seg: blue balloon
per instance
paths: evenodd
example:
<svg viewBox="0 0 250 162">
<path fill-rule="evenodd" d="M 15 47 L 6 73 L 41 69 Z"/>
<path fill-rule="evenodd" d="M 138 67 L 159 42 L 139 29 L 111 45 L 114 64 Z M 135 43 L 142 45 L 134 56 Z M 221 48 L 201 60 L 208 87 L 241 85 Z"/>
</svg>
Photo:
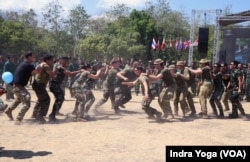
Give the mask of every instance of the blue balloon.
<svg viewBox="0 0 250 162">
<path fill-rule="evenodd" d="M 2 75 L 2 80 L 7 84 L 11 83 L 13 80 L 13 76 L 11 72 L 4 72 Z"/>
</svg>

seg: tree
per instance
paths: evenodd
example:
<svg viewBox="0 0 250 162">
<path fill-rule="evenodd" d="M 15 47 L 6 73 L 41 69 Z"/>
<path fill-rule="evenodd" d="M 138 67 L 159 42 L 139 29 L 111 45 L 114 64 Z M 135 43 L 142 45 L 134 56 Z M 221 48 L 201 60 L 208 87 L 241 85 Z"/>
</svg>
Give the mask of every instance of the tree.
<svg viewBox="0 0 250 162">
<path fill-rule="evenodd" d="M 19 54 L 19 55 L 28 50 L 33 50 L 36 43 L 35 39 L 33 36 L 33 31 L 31 30 L 25 30 L 24 25 L 20 22 L 5 21 L 1 23 L 0 28 L 0 38 L 1 36 L 0 43 L 0 47 L 4 53 L 12 53 Z"/>
<path fill-rule="evenodd" d="M 96 59 L 97 60 L 101 60 L 105 57 L 109 55 L 109 52 L 107 51 L 108 45 L 110 42 L 109 36 L 107 35 L 101 34 L 103 35 L 97 34 L 95 35 L 87 36 L 85 39 L 80 42 L 81 56 L 85 58 L 87 60 L 92 60 Z"/>
<path fill-rule="evenodd" d="M 131 8 L 130 8 L 125 4 L 122 3 L 122 4 L 117 3 L 115 6 L 111 6 L 109 11 L 107 12 L 106 13 L 107 16 L 112 20 L 117 20 L 122 18 L 123 17 L 128 17 L 130 12 Z"/>
<path fill-rule="evenodd" d="M 44 28 L 52 32 L 53 36 L 54 36 L 55 42 L 57 42 L 54 52 L 57 52 L 54 54 L 59 54 L 61 51 L 63 44 L 60 44 L 60 31 L 62 30 L 63 26 L 63 21 L 64 21 L 62 16 L 64 11 L 58 0 L 54 0 L 48 4 L 44 9 L 43 16 L 43 22 Z"/>
<path fill-rule="evenodd" d="M 79 5 L 74 8 L 75 9 L 70 10 L 69 17 L 65 22 L 69 31 L 73 38 L 73 56 L 75 56 L 77 51 L 77 46 L 80 39 L 84 38 L 84 37 L 86 33 L 89 16 L 84 9 L 85 8 Z"/>
<path fill-rule="evenodd" d="M 147 55 L 143 57 L 145 58 L 152 59 L 151 50 L 151 44 L 153 37 L 157 36 L 157 32 L 155 28 L 155 21 L 148 12 L 147 12 L 143 10 L 141 11 L 133 10 L 130 14 L 129 19 L 130 17 L 130 30 L 136 32 L 140 33 L 139 34 L 138 42 L 137 43 L 142 45 L 145 46 L 146 52 L 143 54 Z"/>
<path fill-rule="evenodd" d="M 21 15 L 20 14 L 21 23 L 22 21 L 25 27 L 30 27 L 34 29 L 37 28 L 38 22 L 37 18 L 36 20 L 37 15 L 33 9 L 30 9 L 30 10 Z"/>
<path fill-rule="evenodd" d="M 105 17 L 99 17 L 97 18 L 93 18 L 89 19 L 89 22 L 87 32 L 88 35 L 95 34 L 103 34 L 107 33 L 107 29 L 109 22 L 110 24 L 110 20 L 109 20 Z"/>
</svg>

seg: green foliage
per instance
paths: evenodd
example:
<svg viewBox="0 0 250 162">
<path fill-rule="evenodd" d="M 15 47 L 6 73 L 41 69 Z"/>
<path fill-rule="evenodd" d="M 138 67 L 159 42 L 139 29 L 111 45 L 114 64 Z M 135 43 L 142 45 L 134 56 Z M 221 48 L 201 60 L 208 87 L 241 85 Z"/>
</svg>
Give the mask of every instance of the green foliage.
<svg viewBox="0 0 250 162">
<path fill-rule="evenodd" d="M 177 51 L 174 47 L 161 51 L 152 51 L 151 47 L 152 39 L 155 38 L 161 41 L 165 38 L 166 42 L 171 38 L 174 46 L 174 39 L 181 38 L 183 42 L 189 39 L 189 21 L 185 14 L 177 11 L 173 11 L 170 7 L 170 2 L 166 0 L 147 1 L 144 10 L 131 9 L 127 5 L 118 3 L 114 6 L 111 6 L 104 17 L 92 18 L 88 15 L 84 7 L 80 5 L 73 7 L 69 12 L 69 17 L 63 18 L 64 12 L 59 0 L 52 0 L 44 7 L 42 20 L 37 19 L 37 13 L 32 9 L 18 13 L 14 11 L 1 12 L 0 19 L 0 53 L 4 54 L 9 53 L 15 53 L 19 56 L 28 50 L 34 50 L 37 54 L 42 55 L 45 53 L 53 54 L 57 57 L 64 56 L 81 57 L 87 60 L 98 59 L 96 60 L 111 59 L 114 55 L 126 59 L 132 58 L 141 60 L 147 62 L 155 57 L 159 57 L 165 60 L 179 59 L 188 60 L 188 50 L 184 51 Z M 214 41 L 214 26 L 209 24 L 209 49 L 207 54 L 201 54 L 197 52 L 197 47 L 194 47 L 193 60 L 199 60 L 202 58 L 212 59 L 213 55 Z M 226 14 L 231 13 L 231 6 L 226 6 L 224 13 Z M 195 27 L 195 40 L 198 36 L 198 27 Z"/>
<path fill-rule="evenodd" d="M 36 44 L 36 41 L 34 37 L 33 36 L 33 32 L 31 29 L 27 29 L 25 30 L 24 26 L 21 22 L 17 22 L 5 21 L 1 24 L 0 29 L 0 38 L 1 36 L 0 43 L 0 49 L 2 49 L 1 53 L 14 53 L 18 55 L 19 55 L 29 49 L 33 49 Z"/>
</svg>

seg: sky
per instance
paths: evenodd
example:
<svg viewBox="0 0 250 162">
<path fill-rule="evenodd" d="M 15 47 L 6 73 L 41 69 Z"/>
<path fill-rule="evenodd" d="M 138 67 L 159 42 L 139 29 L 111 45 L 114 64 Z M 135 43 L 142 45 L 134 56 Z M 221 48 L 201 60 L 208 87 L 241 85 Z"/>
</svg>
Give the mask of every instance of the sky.
<svg viewBox="0 0 250 162">
<path fill-rule="evenodd" d="M 172 10 L 183 12 L 191 15 L 192 10 L 209 10 L 220 9 L 224 10 L 226 6 L 231 6 L 231 11 L 234 13 L 250 10 L 250 0 L 169 0 L 169 3 Z M 81 4 L 85 9 L 89 15 L 94 16 L 98 16 L 106 10 L 110 8 L 110 6 L 114 6 L 117 2 L 127 4 L 131 8 L 140 10 L 144 7 L 147 0 L 59 0 L 60 4 L 62 5 L 64 10 L 67 11 L 71 9 L 76 5 Z M 37 14 L 41 14 L 46 5 L 53 0 L 0 0 L 0 10 L 4 11 L 9 10 L 15 11 L 28 10 L 31 8 L 35 10 Z"/>
</svg>

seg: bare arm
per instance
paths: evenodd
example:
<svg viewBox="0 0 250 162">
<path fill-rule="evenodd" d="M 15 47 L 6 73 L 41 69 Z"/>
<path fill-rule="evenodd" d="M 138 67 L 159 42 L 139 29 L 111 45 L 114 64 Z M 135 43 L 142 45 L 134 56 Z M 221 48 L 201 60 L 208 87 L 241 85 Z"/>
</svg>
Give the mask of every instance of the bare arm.
<svg viewBox="0 0 250 162">
<path fill-rule="evenodd" d="M 161 79 L 162 79 L 163 75 L 161 74 L 156 75 L 158 76 L 154 75 L 149 75 L 149 79 L 153 81 L 155 81 Z"/>
<path fill-rule="evenodd" d="M 43 68 L 39 65 L 38 67 L 34 69 L 31 73 L 32 75 L 40 73 L 42 69 Z"/>
<path fill-rule="evenodd" d="M 189 80 L 190 78 L 190 76 L 188 75 L 186 75 L 178 73 L 177 72 L 176 76 L 180 76 L 181 77 L 185 80 Z"/>
<path fill-rule="evenodd" d="M 210 75 L 211 78 L 214 79 L 216 78 L 216 74 L 215 74 L 211 72 Z"/>
<path fill-rule="evenodd" d="M 195 70 L 195 69 L 188 68 L 192 73 L 197 74 L 201 74 L 202 72 L 203 71 L 199 68 Z"/>
<path fill-rule="evenodd" d="M 123 82 L 120 84 L 130 86 L 134 86 L 138 84 L 138 79 L 134 80 L 136 81 L 130 82 Z"/>
<path fill-rule="evenodd" d="M 121 71 L 117 73 L 117 77 L 125 81 L 128 81 L 128 78 L 124 76 L 124 72 L 122 71 Z"/>
<path fill-rule="evenodd" d="M 73 71 L 72 72 L 68 70 L 64 70 L 66 71 L 64 73 L 69 76 L 75 76 L 75 75 L 84 71 L 82 68 L 81 70 Z"/>
<path fill-rule="evenodd" d="M 238 79 L 238 93 L 240 94 L 241 93 L 242 85 L 242 77 L 240 76 L 236 79 Z"/>
<path fill-rule="evenodd" d="M 145 95 L 145 98 L 148 99 L 149 98 L 148 93 L 149 95 L 148 91 L 149 93 L 148 84 L 145 80 L 143 83 Z"/>
<path fill-rule="evenodd" d="M 99 69 L 95 75 L 93 74 L 89 74 L 88 77 L 92 79 L 96 79 L 99 78 L 101 71 L 101 69 Z"/>
</svg>

